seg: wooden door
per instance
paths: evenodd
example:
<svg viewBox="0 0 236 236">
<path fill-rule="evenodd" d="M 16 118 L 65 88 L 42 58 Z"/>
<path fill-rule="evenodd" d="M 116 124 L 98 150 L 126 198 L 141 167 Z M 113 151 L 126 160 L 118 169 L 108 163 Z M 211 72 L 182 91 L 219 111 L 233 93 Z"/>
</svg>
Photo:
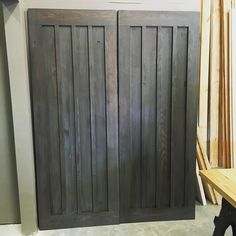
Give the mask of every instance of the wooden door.
<svg viewBox="0 0 236 236">
<path fill-rule="evenodd" d="M 157 12 L 119 11 L 119 18 L 119 142 L 120 168 L 120 222 L 126 222 L 160 220 L 189 219 L 194 217 L 195 187 L 195 148 L 196 126 L 198 65 L 199 33 L 199 14 L 192 12 Z"/>
<path fill-rule="evenodd" d="M 45 229 L 108 224 L 118 223 L 119 219 L 118 134 L 117 89 L 117 27 L 116 12 L 112 11 L 64 10 L 28 10 L 31 75 L 31 84 L 34 130 L 34 137 L 36 164 L 39 229 Z"/>
</svg>

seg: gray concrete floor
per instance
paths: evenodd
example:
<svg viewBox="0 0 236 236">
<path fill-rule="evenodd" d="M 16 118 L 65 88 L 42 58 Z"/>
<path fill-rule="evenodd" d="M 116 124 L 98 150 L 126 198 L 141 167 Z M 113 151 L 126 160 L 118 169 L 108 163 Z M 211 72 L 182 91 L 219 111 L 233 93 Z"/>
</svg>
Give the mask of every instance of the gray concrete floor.
<svg viewBox="0 0 236 236">
<path fill-rule="evenodd" d="M 196 205 L 196 219 L 187 221 L 178 221 L 158 222 L 140 223 L 126 224 L 107 226 L 92 227 L 78 228 L 57 230 L 39 231 L 35 236 L 211 236 L 214 228 L 213 221 L 214 217 L 219 214 L 220 207 L 212 205 L 204 206 Z M 20 236 L 20 225 L 2 225 L 0 228 L 0 236 Z M 226 236 L 232 235 L 231 229 L 227 229 Z"/>
</svg>

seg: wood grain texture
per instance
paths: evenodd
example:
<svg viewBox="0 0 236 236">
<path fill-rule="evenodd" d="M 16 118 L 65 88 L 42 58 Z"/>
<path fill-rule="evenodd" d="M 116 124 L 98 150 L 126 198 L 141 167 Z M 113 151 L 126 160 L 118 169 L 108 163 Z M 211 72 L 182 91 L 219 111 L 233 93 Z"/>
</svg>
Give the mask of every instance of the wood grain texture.
<svg viewBox="0 0 236 236">
<path fill-rule="evenodd" d="M 95 225 L 118 223 L 119 217 L 118 138 L 117 76 L 116 21 L 116 13 L 112 11 L 78 11 L 48 10 L 28 10 L 32 91 L 33 103 L 34 137 L 36 157 L 37 184 L 39 217 L 39 225 L 40 229 Z"/>
<path fill-rule="evenodd" d="M 159 207 L 168 207 L 170 203 L 170 175 L 171 135 L 171 127 L 170 123 L 171 119 L 171 111 L 169 108 L 171 104 L 171 95 L 172 65 L 172 61 L 170 60 L 172 53 L 172 27 L 158 27 L 158 46 L 157 50 L 158 54 L 157 59 L 157 117 L 157 154 L 160 158 L 157 159 L 157 181 L 156 190 L 157 194 L 156 201 L 156 205 Z"/>
<path fill-rule="evenodd" d="M 172 206 L 179 207 L 183 207 L 185 199 L 185 187 L 186 183 L 185 168 L 185 164 L 186 152 L 185 154 L 186 144 L 186 98 L 187 70 L 188 60 L 187 62 L 188 54 L 188 28 L 173 28 L 173 51 L 172 84 L 172 111 L 171 109 L 172 115 L 171 128 L 172 138 L 171 142 L 172 146 L 172 154 L 171 152 L 172 164 L 171 168 L 172 182 L 171 194 L 172 200 Z M 181 138 L 177 138 L 179 134 L 183 134 Z M 178 163 L 177 165 L 173 163 Z"/>
<path fill-rule="evenodd" d="M 232 130 L 233 130 L 232 125 L 232 92 L 231 59 L 231 25 L 230 15 L 231 7 L 232 2 L 229 0 L 224 1 L 220 1 L 221 6 L 220 10 L 221 24 L 221 56 L 220 60 L 221 66 L 220 76 L 221 74 L 220 87 L 220 100 L 219 117 L 220 115 L 219 124 L 219 166 L 226 168 L 232 167 L 233 154 L 232 145 L 233 141 Z"/>
<path fill-rule="evenodd" d="M 75 116 L 76 138 L 76 145 L 77 167 L 77 176 L 78 196 L 80 196 L 80 199 L 78 207 L 79 212 L 93 212 L 92 187 L 92 174 L 91 137 L 90 108 L 89 66 L 88 54 L 88 28 L 85 26 L 81 27 L 73 27 L 73 41 L 74 75 L 78 79 L 74 81 L 75 112 Z"/>
<path fill-rule="evenodd" d="M 116 12 L 109 11 L 41 10 L 32 9 L 28 11 L 32 93 L 38 201 L 40 229 L 98 225 L 140 221 L 180 219 L 189 219 L 194 217 L 194 206 L 195 160 L 195 139 L 197 100 L 196 92 L 198 62 L 199 34 L 198 13 L 161 12 L 140 12 L 120 11 L 119 16 L 119 43 L 117 48 Z M 117 85 L 117 52 L 119 61 L 119 80 Z M 119 124 L 118 121 L 118 97 L 119 92 Z"/>
<path fill-rule="evenodd" d="M 148 208 L 155 207 L 156 198 L 156 194 L 155 190 L 156 186 L 156 160 L 155 156 L 156 152 L 155 148 L 156 138 L 156 127 L 155 123 L 156 119 L 156 52 L 157 54 L 156 45 L 157 47 L 156 40 L 157 36 L 155 28 L 144 28 L 143 26 L 142 33 L 142 84 L 141 82 L 142 88 L 141 90 L 142 94 L 142 100 L 141 104 L 142 110 L 142 124 L 141 122 L 142 130 L 142 151 L 141 155 L 143 160 L 142 165 L 142 208 Z"/>
<path fill-rule="evenodd" d="M 56 27 L 56 58 L 57 62 L 56 66 L 57 70 L 58 96 L 58 106 L 59 128 L 58 126 L 59 133 L 60 145 L 59 143 L 61 162 L 61 167 L 62 195 L 62 204 L 63 206 L 62 213 L 76 213 L 76 191 L 75 160 L 75 154 L 74 113 L 73 79 L 72 64 L 72 50 L 71 27 L 65 26 L 67 27 L 62 27 Z M 50 120 L 50 115 L 47 119 Z M 50 103 L 50 99 L 48 102 Z"/>
<path fill-rule="evenodd" d="M 132 183 L 131 186 L 131 197 L 130 206 L 136 208 L 141 206 L 141 184 L 140 186 L 141 180 L 141 155 L 142 157 L 141 150 L 141 124 L 142 116 L 140 103 L 141 105 L 141 74 L 142 52 L 142 27 L 132 27 L 130 33 L 130 43 L 131 41 L 130 50 L 130 64 L 131 62 L 130 69 L 130 84 L 133 86 L 130 86 L 130 136 L 131 142 L 130 151 L 130 155 L 132 159 L 131 174 L 130 178 Z"/>
<path fill-rule="evenodd" d="M 219 120 L 219 93 L 220 71 L 220 10 L 220 0 L 211 1 L 211 24 L 210 53 L 210 65 L 209 69 L 210 71 L 209 86 L 210 90 L 209 99 L 209 131 L 210 129 L 209 138 L 209 156 L 212 167 L 216 167 L 218 164 L 218 150 Z"/>
<path fill-rule="evenodd" d="M 236 71 L 236 67 L 234 66 L 236 62 L 236 53 L 235 55 L 236 49 L 236 43 L 235 45 L 236 39 L 235 41 L 236 37 L 236 23 L 235 25 L 236 19 L 236 14 L 235 9 L 232 9 L 232 17 L 231 22 L 232 26 L 231 29 L 232 41 L 231 43 L 232 51 L 231 57 L 232 55 L 232 84 L 231 89 L 232 97 L 232 102 L 231 107 L 232 111 L 231 116 L 232 114 L 232 138 L 233 142 L 232 145 L 233 157 L 232 164 L 233 162 L 233 167 L 236 168 L 236 114 Z M 234 3 L 235 5 L 235 0 Z"/>
<path fill-rule="evenodd" d="M 209 62 L 210 40 L 210 26 L 211 4 L 211 0 L 201 0 L 201 50 L 200 59 L 199 92 L 199 96 L 198 119 L 198 123 L 201 139 L 203 142 L 204 148 L 207 150 L 208 120 L 208 101 L 209 71 Z"/>
<path fill-rule="evenodd" d="M 200 171 L 200 176 L 204 179 L 231 204 L 232 206 L 236 207 L 236 187 L 235 189 L 236 181 L 236 170 L 234 169 L 216 169 L 214 170 L 210 170 Z"/>
<path fill-rule="evenodd" d="M 120 177 L 120 216 L 121 222 L 130 222 L 163 219 L 175 219 L 182 216 L 174 213 L 176 209 L 194 209 L 195 190 L 193 182 L 195 183 L 195 149 L 196 127 L 197 93 L 199 33 L 198 15 L 192 14 L 185 14 L 173 12 L 149 12 L 119 11 L 119 19 L 119 127 Z M 182 215 L 183 219 L 189 215 L 194 215 L 194 211 Z"/>
<path fill-rule="evenodd" d="M 107 164 L 106 129 L 106 107 L 105 80 L 104 49 L 105 45 L 104 40 L 104 31 L 103 27 L 88 27 L 89 43 L 89 52 L 90 78 L 90 82 L 91 122 L 92 153 L 92 166 L 93 188 L 93 201 L 94 211 L 107 211 L 107 178 L 106 174 Z"/>
</svg>

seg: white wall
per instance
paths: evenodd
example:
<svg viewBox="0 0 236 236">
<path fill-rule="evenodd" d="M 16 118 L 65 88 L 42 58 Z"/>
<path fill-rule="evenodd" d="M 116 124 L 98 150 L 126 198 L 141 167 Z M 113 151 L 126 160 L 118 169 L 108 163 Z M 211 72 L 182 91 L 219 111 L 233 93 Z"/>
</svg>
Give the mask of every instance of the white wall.
<svg viewBox="0 0 236 236">
<path fill-rule="evenodd" d="M 200 11 L 200 0 L 19 0 L 19 5 L 4 5 L 4 13 L 7 42 L 7 50 L 9 62 L 10 85 L 11 89 L 15 141 L 19 189 L 22 227 L 24 233 L 29 234 L 36 230 L 37 223 L 35 191 L 34 163 L 33 150 L 30 102 L 30 97 L 28 71 L 27 51 L 26 38 L 27 40 L 26 25 L 26 13 L 28 8 L 44 8 L 67 9 L 105 9 L 128 10 L 185 11 Z"/>
<path fill-rule="evenodd" d="M 25 0 L 25 8 L 43 8 L 74 9 L 78 8 L 79 9 L 105 9 L 128 10 L 155 10 L 178 11 L 200 11 L 200 0 Z"/>
</svg>

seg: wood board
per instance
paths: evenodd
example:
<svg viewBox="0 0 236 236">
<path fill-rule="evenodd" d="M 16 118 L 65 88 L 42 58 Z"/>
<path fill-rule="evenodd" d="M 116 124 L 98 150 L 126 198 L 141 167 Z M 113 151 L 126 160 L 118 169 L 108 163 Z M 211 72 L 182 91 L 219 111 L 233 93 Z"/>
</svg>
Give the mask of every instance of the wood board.
<svg viewBox="0 0 236 236">
<path fill-rule="evenodd" d="M 210 163 L 212 167 L 218 166 L 218 143 L 219 121 L 218 123 L 219 115 L 219 89 L 220 67 L 220 0 L 211 1 L 211 22 L 210 31 L 211 29 L 210 36 L 210 61 L 209 72 L 210 70 L 209 79 L 209 135 L 209 157 Z"/>
<path fill-rule="evenodd" d="M 214 170 L 201 170 L 200 173 L 201 177 L 206 181 L 224 197 L 230 204 L 236 208 L 236 169 L 216 169 Z"/>
<path fill-rule="evenodd" d="M 202 142 L 203 140 L 203 146 L 206 150 L 207 149 L 208 123 L 208 98 L 209 94 L 208 90 L 209 84 L 209 69 L 210 35 L 210 29 L 211 23 L 210 25 L 211 4 L 211 0 L 202 0 L 201 3 L 201 51 L 200 58 L 199 91 L 198 125 L 199 129 L 199 134 L 201 137 Z"/>
</svg>

